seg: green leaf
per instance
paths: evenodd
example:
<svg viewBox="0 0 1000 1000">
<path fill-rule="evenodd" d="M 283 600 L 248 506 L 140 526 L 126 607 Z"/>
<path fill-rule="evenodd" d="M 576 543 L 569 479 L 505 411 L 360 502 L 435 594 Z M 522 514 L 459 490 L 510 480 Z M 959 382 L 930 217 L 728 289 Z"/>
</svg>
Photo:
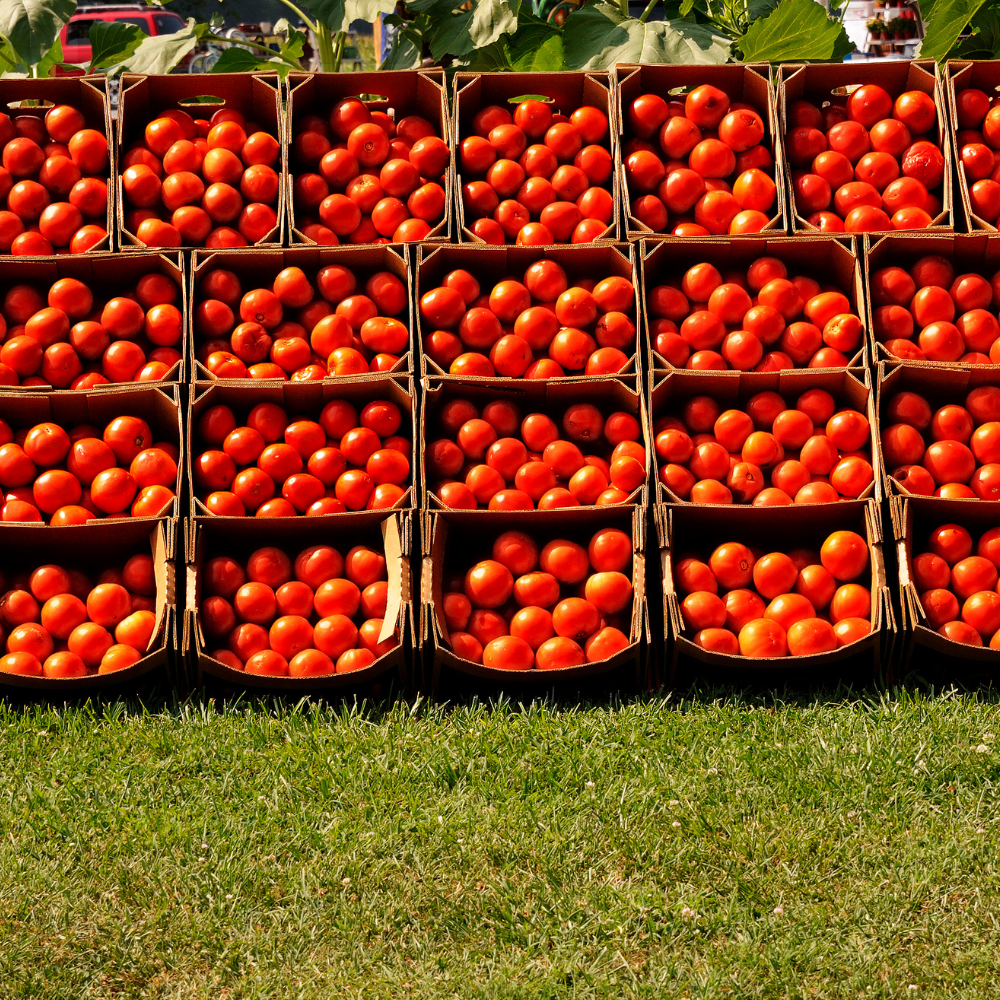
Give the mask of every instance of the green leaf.
<svg viewBox="0 0 1000 1000">
<path fill-rule="evenodd" d="M 553 25 L 523 10 L 519 16 L 517 31 L 510 36 L 508 43 L 508 53 L 511 69 L 518 72 L 544 72 L 559 71 L 565 68 L 562 40 L 562 33 Z"/>
<path fill-rule="evenodd" d="M 512 34 L 517 30 L 520 0 L 474 0 L 472 11 L 457 11 L 439 21 L 430 39 L 430 50 L 432 58 L 436 61 L 446 54 L 461 56 L 494 43 L 505 34 Z"/>
<path fill-rule="evenodd" d="M 386 70 L 409 69 L 419 68 L 422 61 L 422 37 L 417 34 L 402 30 L 395 38 L 392 47 L 385 60 L 381 63 L 379 68 Z"/>
<path fill-rule="evenodd" d="M 708 26 L 680 19 L 642 23 L 637 18 L 625 17 L 617 7 L 607 3 L 589 4 L 567 16 L 563 33 L 563 47 L 567 69 L 601 69 L 613 67 L 616 62 L 655 64 L 718 64 L 726 62 L 730 54 L 730 40 Z"/>
<path fill-rule="evenodd" d="M 970 37 L 959 40 L 948 56 L 954 59 L 993 59 L 1000 58 L 1000 10 L 993 6 L 981 8 L 971 20 L 969 28 L 972 33 Z"/>
<path fill-rule="evenodd" d="M 307 0 L 302 5 L 303 9 L 321 23 L 329 27 L 332 33 L 348 31 L 352 22 L 358 20 L 374 22 L 379 13 L 388 14 L 395 10 L 395 0 Z"/>
<path fill-rule="evenodd" d="M 57 36 L 53 44 L 39 62 L 36 67 L 35 72 L 35 76 L 39 78 L 46 78 L 50 76 L 55 66 L 63 63 L 63 52 L 61 38 Z"/>
<path fill-rule="evenodd" d="M 304 33 L 290 24 L 287 19 L 283 18 L 274 25 L 274 32 L 278 35 L 286 35 L 286 41 L 281 44 L 279 53 L 282 58 L 291 62 L 297 62 L 303 57 L 306 38 Z"/>
<path fill-rule="evenodd" d="M 752 23 L 746 33 L 737 43 L 745 62 L 786 62 L 841 61 L 854 48 L 840 22 L 830 18 L 822 7 L 813 0 L 782 0 L 771 14 Z"/>
<path fill-rule="evenodd" d="M 5 38 L 0 38 L 0 77 L 7 78 L 16 78 L 28 76 L 28 68 L 20 59 Z"/>
<path fill-rule="evenodd" d="M 186 27 L 171 34 L 148 37 L 144 39 L 129 58 L 123 61 L 123 67 L 132 72 L 155 75 L 166 75 L 185 58 L 197 45 L 201 37 L 209 31 L 208 25 L 195 23 L 194 18 L 189 18 Z"/>
<path fill-rule="evenodd" d="M 263 67 L 271 68 L 268 61 L 260 59 L 256 54 L 236 46 L 231 46 L 223 50 L 219 58 L 213 65 L 211 69 L 211 73 L 232 73 L 258 71 Z"/>
<path fill-rule="evenodd" d="M 144 39 L 149 37 L 139 26 L 122 21 L 111 21 L 93 20 L 91 24 L 89 36 L 92 54 L 89 68 L 92 72 L 122 63 L 132 55 Z"/>
<path fill-rule="evenodd" d="M 0 34 L 8 40 L 10 47 L 23 63 L 30 67 L 38 64 L 55 43 L 62 29 L 76 10 L 76 0 L 0 0 Z"/>
<path fill-rule="evenodd" d="M 922 58 L 932 58 L 939 62 L 946 58 L 961 34 L 983 4 L 984 0 L 937 0 L 932 9 L 932 13 L 926 23 L 924 37 L 917 47 L 916 56 Z"/>
</svg>

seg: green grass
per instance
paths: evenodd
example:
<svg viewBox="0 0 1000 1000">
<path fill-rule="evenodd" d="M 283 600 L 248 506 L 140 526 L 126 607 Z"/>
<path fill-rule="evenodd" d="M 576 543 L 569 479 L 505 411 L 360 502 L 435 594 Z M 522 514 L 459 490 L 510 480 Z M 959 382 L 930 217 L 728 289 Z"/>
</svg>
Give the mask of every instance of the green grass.
<svg viewBox="0 0 1000 1000">
<path fill-rule="evenodd" d="M 1000 708 L 990 697 L 905 695 L 889 698 L 656 700 L 587 708 L 395 706 L 362 710 L 191 705 L 145 711 L 122 705 L 93 709 L 0 708 L 0 997 L 119 998 L 603 997 L 710 998 L 990 998 L 1000 995 L 997 977 Z"/>
</svg>

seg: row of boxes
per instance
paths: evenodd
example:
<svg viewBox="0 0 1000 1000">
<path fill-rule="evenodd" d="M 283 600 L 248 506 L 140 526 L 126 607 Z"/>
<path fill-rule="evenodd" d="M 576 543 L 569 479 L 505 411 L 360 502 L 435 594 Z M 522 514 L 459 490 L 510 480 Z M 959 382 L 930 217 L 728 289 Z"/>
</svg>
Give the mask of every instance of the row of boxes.
<svg viewBox="0 0 1000 1000">
<path fill-rule="evenodd" d="M 532 74 L 456 74 L 451 104 L 441 71 L 398 71 L 364 74 L 291 74 L 286 81 L 266 74 L 213 74 L 211 95 L 200 94 L 206 83 L 196 77 L 123 75 L 117 121 L 112 121 L 103 77 L 1 82 L 0 91 L 23 114 L 44 114 L 24 106 L 28 100 L 70 104 L 83 110 L 89 126 L 114 137 L 110 168 L 113 180 L 107 215 L 108 239 L 92 249 L 145 250 L 126 222 L 127 205 L 121 186 L 122 160 L 150 120 L 163 111 L 177 108 L 206 115 L 221 108 L 237 110 L 283 141 L 275 227 L 254 245 L 266 248 L 313 243 L 302 230 L 302 210 L 295 205 L 296 165 L 293 142 L 300 121 L 327 112 L 340 99 L 360 95 L 371 110 L 391 113 L 396 120 L 415 113 L 430 120 L 452 147 L 452 166 L 444 173 L 445 212 L 423 239 L 432 241 L 478 243 L 462 195 L 464 180 L 457 153 L 477 111 L 489 105 L 511 106 L 526 93 L 541 95 L 566 114 L 584 104 L 594 105 L 608 117 L 610 129 L 602 143 L 613 158 L 614 170 L 605 185 L 613 197 L 613 216 L 599 240 L 669 239 L 634 216 L 632 207 L 639 192 L 630 191 L 622 150 L 632 139 L 626 108 L 641 93 L 672 95 L 707 82 L 724 90 L 733 100 L 754 106 L 765 120 L 774 162 L 776 198 L 763 232 L 772 235 L 818 232 L 796 207 L 784 140 L 789 130 L 788 109 L 795 100 L 807 99 L 819 107 L 844 100 L 851 90 L 865 83 L 879 84 L 894 96 L 911 89 L 934 96 L 939 123 L 929 137 L 940 146 L 945 160 L 941 207 L 927 232 L 995 231 L 995 224 L 974 212 L 956 138 L 958 127 L 955 94 L 970 86 L 992 93 L 1000 79 L 1000 62 L 951 62 L 939 69 L 930 59 L 874 64 L 783 66 L 773 71 L 768 65 L 692 66 L 645 66 L 622 64 L 607 72 Z"/>
</svg>

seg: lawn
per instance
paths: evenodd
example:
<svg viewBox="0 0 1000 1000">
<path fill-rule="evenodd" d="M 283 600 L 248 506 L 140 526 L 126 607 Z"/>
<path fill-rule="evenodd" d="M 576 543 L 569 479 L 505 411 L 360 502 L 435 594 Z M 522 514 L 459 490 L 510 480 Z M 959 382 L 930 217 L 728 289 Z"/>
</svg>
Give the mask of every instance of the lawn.
<svg viewBox="0 0 1000 1000">
<path fill-rule="evenodd" d="M 55 709 L 0 706 L 0 997 L 88 998 L 594 997 L 719 998 L 988 998 L 998 996 L 1000 705 L 990 696 L 898 694 L 892 698 L 838 695 L 780 701 L 761 696 L 646 700 L 598 706 L 498 706 L 334 708 L 191 704 Z"/>
</svg>

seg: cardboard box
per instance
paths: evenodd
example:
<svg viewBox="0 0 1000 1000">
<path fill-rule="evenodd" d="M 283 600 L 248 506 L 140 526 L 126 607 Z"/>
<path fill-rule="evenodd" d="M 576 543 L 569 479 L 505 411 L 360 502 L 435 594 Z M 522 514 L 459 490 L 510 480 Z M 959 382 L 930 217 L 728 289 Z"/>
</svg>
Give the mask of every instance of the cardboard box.
<svg viewBox="0 0 1000 1000">
<path fill-rule="evenodd" d="M 63 698 L 88 696 L 107 689 L 134 690 L 141 677 L 144 683 L 160 672 L 176 684 L 176 613 L 175 550 L 178 522 L 174 519 L 135 519 L 114 523 L 103 521 L 81 526 L 50 529 L 39 532 L 29 525 L 12 524 L 3 526 L 3 543 L 0 547 L 0 575 L 10 576 L 48 563 L 81 570 L 94 580 L 104 569 L 119 568 L 133 555 L 149 552 L 153 555 L 156 585 L 155 612 L 156 620 L 149 650 L 143 658 L 125 669 L 111 673 L 60 679 L 26 676 L 0 672 L 0 691 Z"/>
<path fill-rule="evenodd" d="M 397 122 L 408 115 L 420 115 L 437 128 L 439 137 L 450 144 L 450 122 L 442 70 L 437 66 L 428 69 L 330 74 L 289 73 L 286 81 L 287 93 L 286 149 L 291 150 L 297 122 L 306 115 L 317 114 L 326 119 L 339 100 L 357 96 L 373 111 L 386 112 Z M 455 166 L 454 161 L 444 175 L 445 213 L 441 221 L 432 227 L 425 240 L 449 242 L 451 238 Z M 300 231 L 294 201 L 294 177 L 301 171 L 289 153 L 287 184 L 288 223 L 291 244 L 316 244 Z"/>
<path fill-rule="evenodd" d="M 508 106 L 512 114 L 517 105 L 527 97 L 544 100 L 553 105 L 553 110 L 568 115 L 581 106 L 588 105 L 596 107 L 607 116 L 609 125 L 607 138 L 601 144 L 610 152 L 614 165 L 619 163 L 617 136 L 618 130 L 612 93 L 613 81 L 608 71 L 512 73 L 482 73 L 458 72 L 454 75 L 453 128 L 453 149 L 458 151 L 462 140 L 472 134 L 472 120 L 478 111 L 489 105 Z M 462 243 L 484 243 L 471 229 L 472 219 L 467 220 L 462 197 L 463 183 L 480 178 L 462 177 L 460 163 L 456 156 L 455 206 L 458 241 Z M 598 240 L 616 240 L 620 234 L 619 174 L 616 168 L 612 174 L 610 191 L 612 195 L 614 216 L 611 223 Z"/>
<path fill-rule="evenodd" d="M 410 347 L 391 370 L 391 375 L 411 374 L 415 361 L 413 341 L 414 321 L 413 298 L 408 261 L 403 248 L 380 246 L 326 248 L 312 245 L 288 249 L 208 250 L 196 250 L 191 257 L 188 320 L 188 340 L 191 345 L 190 362 L 193 382 L 223 382 L 244 387 L 253 384 L 285 384 L 283 380 L 218 379 L 196 358 L 202 339 L 194 328 L 194 311 L 202 299 L 198 292 L 199 283 L 207 272 L 218 269 L 230 270 L 239 277 L 244 294 L 251 289 L 261 287 L 270 289 L 281 270 L 293 266 L 301 268 L 312 283 L 321 267 L 335 264 L 352 269 L 357 280 L 358 292 L 363 294 L 365 282 L 373 274 L 383 270 L 393 273 L 407 288 L 407 309 L 397 317 L 411 330 Z M 379 379 L 387 372 L 354 377 Z M 329 380 L 343 382 L 343 377 Z"/>
<path fill-rule="evenodd" d="M 873 317 L 876 306 L 870 293 L 872 276 L 881 268 L 895 266 L 910 270 L 915 262 L 928 255 L 942 255 L 952 263 L 956 275 L 973 272 L 981 274 L 989 281 L 1000 269 L 1000 236 L 980 232 L 973 234 L 924 233 L 881 235 L 866 234 L 864 260 L 867 313 L 863 318 L 870 338 L 873 363 L 885 362 L 899 363 L 900 359 L 893 355 L 876 339 Z M 906 361 L 907 366 L 927 367 L 939 372 L 945 367 L 963 367 L 960 362 Z M 919 333 L 915 323 L 912 341 L 916 344 Z M 994 366 L 974 366 L 980 368 Z"/>
<path fill-rule="evenodd" d="M 984 386 L 1000 386 L 1000 373 L 995 366 L 968 366 L 961 368 L 930 368 L 926 365 L 918 366 L 911 363 L 894 364 L 883 362 L 878 364 L 876 405 L 880 431 L 891 425 L 886 413 L 890 400 L 899 392 L 908 391 L 916 392 L 927 400 L 933 412 L 947 404 L 964 406 L 966 395 L 974 389 Z M 894 478 L 885 463 L 880 446 L 881 474 L 883 481 L 883 496 L 915 497 Z M 971 499 L 955 499 L 948 502 L 968 505 L 989 502 Z M 929 432 L 923 432 L 928 445 L 931 440 Z M 941 498 L 932 498 L 936 503 Z"/>
<path fill-rule="evenodd" d="M 623 381 L 638 388 L 640 376 L 639 345 L 640 330 L 639 307 L 640 286 L 632 246 L 603 243 L 599 245 L 542 247 L 488 246 L 481 243 L 476 245 L 448 246 L 417 246 L 413 303 L 416 339 L 420 353 L 420 370 L 421 375 L 444 376 L 446 372 L 423 352 L 424 337 L 434 330 L 420 316 L 419 303 L 423 294 L 439 285 L 448 273 L 456 269 L 466 269 L 480 282 L 482 294 L 488 294 L 497 282 L 512 277 L 520 281 L 529 264 L 542 259 L 554 260 L 563 267 L 571 281 L 584 278 L 626 277 L 636 290 L 635 323 L 637 334 L 636 350 L 625 367 L 617 374 L 601 376 L 570 375 L 553 381 L 585 381 L 588 385 L 597 380 L 609 379 Z M 492 378 L 468 376 L 465 381 L 494 386 L 500 384 L 523 385 L 532 380 L 508 378 L 500 376 Z"/>
<path fill-rule="evenodd" d="M 509 401 L 517 406 L 523 418 L 530 413 L 546 413 L 561 427 L 562 415 L 574 403 L 586 402 L 597 406 L 606 417 L 614 412 L 628 412 L 638 420 L 645 439 L 647 481 L 650 469 L 650 450 L 644 402 L 640 394 L 618 381 L 609 379 L 594 380 L 583 386 L 579 381 L 567 382 L 560 380 L 519 380 L 515 389 L 512 380 L 502 382 L 499 387 L 488 386 L 483 379 L 462 379 L 447 377 L 422 379 L 422 400 L 419 449 L 420 479 L 423 485 L 421 508 L 425 510 L 450 510 L 433 490 L 427 476 L 425 458 L 428 444 L 445 435 L 437 423 L 437 415 L 442 406 L 451 400 L 462 399 L 471 401 L 480 411 L 488 403 L 500 400 Z M 643 485 L 629 496 L 627 503 L 645 507 L 646 491 Z M 583 446 L 584 454 L 601 453 L 603 445 L 594 449 Z"/>
<path fill-rule="evenodd" d="M 952 145 L 955 168 L 956 199 L 960 204 L 970 231 L 998 232 L 997 220 L 991 222 L 974 213 L 969 196 L 969 186 L 960 157 L 961 152 L 957 140 L 958 123 L 957 114 L 957 95 L 960 91 L 971 88 L 981 89 L 992 98 L 996 95 L 997 87 L 1000 83 L 1000 67 L 995 60 L 951 60 L 942 69 L 942 86 L 946 94 L 949 133 Z"/>
<path fill-rule="evenodd" d="M 904 645 L 903 664 L 911 668 L 939 668 L 947 662 L 949 678 L 953 681 L 956 668 L 970 665 L 989 666 L 995 669 L 1000 660 L 1000 650 L 971 646 L 948 639 L 929 626 L 912 575 L 912 557 L 927 550 L 927 542 L 930 531 L 945 524 L 958 524 L 966 528 L 972 536 L 974 545 L 983 532 L 1000 525 L 1000 515 L 995 504 L 969 501 L 893 496 L 890 500 L 890 513 L 897 552 L 899 597 L 903 615 L 902 622 Z"/>
<path fill-rule="evenodd" d="M 131 384 L 127 387 L 101 390 L 27 394 L 11 391 L 0 392 L 0 417 L 14 429 L 30 428 L 41 422 L 54 422 L 69 431 L 76 425 L 87 424 L 95 426 L 102 432 L 106 424 L 119 416 L 137 416 L 147 421 L 153 433 L 153 442 L 164 441 L 176 445 L 180 452 L 174 500 L 155 517 L 133 518 L 126 513 L 117 517 L 95 519 L 79 527 L 90 531 L 113 520 L 116 524 L 138 522 L 148 526 L 157 519 L 177 517 L 180 512 L 181 492 L 184 479 L 184 443 L 180 405 L 180 387 L 136 387 Z M 18 527 L 42 533 L 75 531 L 75 527 L 52 527 L 44 524 L 16 522 Z M 13 525 L 3 524 L 0 528 L 0 540 Z"/>
<path fill-rule="evenodd" d="M 187 416 L 187 439 L 190 443 L 186 458 L 188 482 L 191 486 L 190 517 L 227 521 L 244 521 L 248 518 L 221 517 L 210 512 L 196 494 L 192 462 L 208 447 L 201 441 L 197 432 L 197 420 L 206 409 L 220 404 L 229 406 L 237 418 L 237 426 L 242 426 L 251 409 L 262 402 L 277 403 L 293 420 L 302 417 L 316 420 L 327 403 L 335 399 L 349 400 L 359 412 L 369 402 L 384 399 L 394 402 L 404 414 L 399 434 L 410 438 L 413 443 L 409 456 L 411 475 L 410 485 L 405 495 L 391 510 L 408 510 L 417 506 L 417 452 L 416 448 L 417 408 L 412 378 L 405 376 L 380 376 L 375 379 L 360 378 L 305 382 L 252 382 L 244 387 L 225 381 L 211 384 L 199 383 L 193 386 Z M 319 520 L 329 526 L 345 515 L 321 515 Z"/>
<path fill-rule="evenodd" d="M 710 373 L 682 372 L 654 373 L 648 408 L 649 425 L 646 431 L 647 441 L 655 441 L 654 427 L 660 416 L 679 416 L 686 402 L 696 396 L 708 396 L 718 401 L 723 409 L 735 408 L 743 410 L 751 397 L 762 391 L 775 391 L 783 397 L 790 408 L 794 408 L 796 399 L 808 389 L 821 388 L 833 394 L 839 408 L 857 409 L 867 417 L 870 426 L 869 445 L 874 481 L 858 499 L 881 501 L 883 488 L 880 475 L 881 461 L 876 411 L 867 369 L 797 369 L 766 373 L 714 372 Z M 658 478 L 660 460 L 654 454 L 654 503 L 692 506 L 668 489 Z M 734 505 L 698 505 L 726 509 Z M 822 433 L 823 427 L 816 427 L 816 433 Z"/>
<path fill-rule="evenodd" d="M 286 213 L 285 201 L 287 186 L 287 148 L 281 141 L 285 133 L 280 93 L 280 81 L 276 73 L 222 73 L 209 76 L 180 74 L 153 76 L 125 73 L 121 77 L 117 119 L 116 193 L 118 246 L 123 251 L 151 249 L 125 228 L 124 216 L 129 207 L 121 187 L 121 162 L 128 149 L 143 137 L 145 128 L 156 116 L 167 110 L 180 109 L 195 117 L 208 119 L 223 107 L 240 112 L 245 118 L 276 138 L 282 146 L 280 161 L 274 167 L 280 178 L 278 200 L 274 206 L 277 216 L 275 228 L 254 246 L 261 247 L 280 247 L 284 239 L 283 229 Z"/>
<path fill-rule="evenodd" d="M 421 611 L 421 636 L 429 670 L 427 686 L 430 692 L 443 691 L 470 681 L 496 686 L 537 690 L 557 685 L 564 689 L 570 684 L 599 677 L 616 678 L 623 684 L 645 686 L 646 676 L 642 645 L 644 631 L 648 637 L 648 621 L 645 610 L 645 515 L 643 509 L 621 505 L 608 507 L 534 512 L 487 512 L 455 511 L 425 512 L 422 530 Z M 633 537 L 633 597 L 629 647 L 607 660 L 556 670 L 511 671 L 488 667 L 457 656 L 450 647 L 442 601 L 445 575 L 469 570 L 479 559 L 489 558 L 495 539 L 506 530 L 519 530 L 536 538 L 540 548 L 553 538 L 568 538 L 586 546 L 595 532 L 610 527 L 621 529 Z"/>
<path fill-rule="evenodd" d="M 749 266 L 760 257 L 772 256 L 786 263 L 790 277 L 805 276 L 815 278 L 822 286 L 833 285 L 846 295 L 855 314 L 870 327 L 870 316 L 866 316 L 865 299 L 857 245 L 852 237 L 813 236 L 786 237 L 747 236 L 738 239 L 722 238 L 716 241 L 707 241 L 700 238 L 672 238 L 668 241 L 643 241 L 639 246 L 643 312 L 642 329 L 650 362 L 650 370 L 675 370 L 666 358 L 654 351 L 655 341 L 650 332 L 651 318 L 647 302 L 648 291 L 657 285 L 679 279 L 690 266 L 705 262 L 714 264 L 724 276 L 729 270 L 740 270 L 744 276 Z M 861 346 L 847 367 L 863 367 L 868 363 L 864 338 Z"/>
<path fill-rule="evenodd" d="M 107 78 L 103 73 L 91 76 L 39 78 L 5 78 L 0 81 L 0 106 L 9 117 L 26 116 L 42 119 L 50 108 L 57 105 L 71 105 L 84 115 L 86 128 L 96 130 L 108 138 L 108 195 L 106 212 L 103 219 L 84 219 L 84 224 L 103 223 L 107 236 L 86 252 L 88 255 L 112 250 L 117 208 L 116 200 L 117 184 L 109 183 L 116 167 L 114 144 L 112 140 L 111 115 L 107 89 Z M 28 258 L 3 255 L 2 259 L 7 267 L 11 260 L 46 260 L 52 257 Z M 6 197 L 2 204 L 6 208 Z"/>
<path fill-rule="evenodd" d="M 95 300 L 116 295 L 133 295 L 138 281 L 145 274 L 158 273 L 171 279 L 178 288 L 178 306 L 184 317 L 186 331 L 188 316 L 187 282 L 184 273 L 182 255 L 176 252 L 147 251 L 127 255 L 102 253 L 44 258 L 14 257 L 4 261 L 4 272 L 7 286 L 24 283 L 33 284 L 45 295 L 52 284 L 62 278 L 75 278 L 85 283 L 94 293 Z M 187 375 L 186 363 L 188 336 L 186 332 L 181 342 L 174 347 L 181 353 L 181 358 L 162 379 L 150 384 L 162 385 L 185 382 Z M 51 392 L 51 386 L 22 387 L 4 387 L 2 391 Z M 109 386 L 88 390 L 94 392 L 106 392 L 141 383 L 115 383 Z"/>
<path fill-rule="evenodd" d="M 616 163 L 622 197 L 623 234 L 628 240 L 677 238 L 665 233 L 657 233 L 633 216 L 630 207 L 638 193 L 629 191 L 624 164 L 626 159 L 623 149 L 632 137 L 628 122 L 628 110 L 634 100 L 642 94 L 652 93 L 665 98 L 682 95 L 701 84 L 710 84 L 726 92 L 732 101 L 749 104 L 757 110 L 765 124 L 765 144 L 769 146 L 775 163 L 773 177 L 776 187 L 776 196 L 764 234 L 784 235 L 787 231 L 786 174 L 783 145 L 779 140 L 778 117 L 770 65 L 764 63 L 722 66 L 712 65 L 647 65 L 618 63 L 615 68 L 616 114 L 620 130 L 619 159 Z M 743 235 L 696 237 L 698 241 L 743 239 Z"/>
<path fill-rule="evenodd" d="M 412 539 L 411 519 L 408 512 L 387 513 L 376 511 L 342 516 L 334 525 L 311 518 L 271 519 L 267 525 L 253 519 L 197 518 L 186 522 L 186 603 L 183 648 L 188 659 L 192 682 L 200 686 L 210 683 L 234 690 L 264 690 L 279 694 L 300 695 L 362 689 L 395 681 L 405 688 L 410 678 L 410 663 L 414 631 L 410 558 Z M 344 554 L 360 543 L 385 552 L 389 587 L 386 621 L 395 621 L 399 645 L 360 671 L 307 678 L 260 676 L 233 669 L 209 655 L 218 647 L 206 641 L 200 622 L 201 572 L 206 560 L 218 555 L 229 555 L 243 561 L 258 548 L 268 545 L 279 546 L 293 558 L 301 550 L 315 543 L 331 544 Z"/>
<path fill-rule="evenodd" d="M 670 652 L 670 678 L 691 672 L 702 677 L 716 673 L 741 677 L 765 674 L 770 671 L 830 680 L 860 668 L 868 673 L 879 668 L 896 627 L 885 571 L 882 526 L 878 507 L 872 499 L 824 505 L 760 508 L 657 504 L 654 513 L 659 543 L 663 592 L 664 638 Z M 826 653 L 774 658 L 753 658 L 707 651 L 693 643 L 694 630 L 685 626 L 681 612 L 682 596 L 677 592 L 673 577 L 674 560 L 693 555 L 706 561 L 713 550 L 723 542 L 740 541 L 764 553 L 805 547 L 818 551 L 825 538 L 834 530 L 853 530 L 868 539 L 872 578 L 870 588 L 872 596 L 871 633 L 862 640 Z"/>
<path fill-rule="evenodd" d="M 884 88 L 894 99 L 904 92 L 917 90 L 933 96 L 937 108 L 938 122 L 936 129 L 918 138 L 938 143 L 944 158 L 943 182 L 940 194 L 942 209 L 925 233 L 955 231 L 952 180 L 952 145 L 950 140 L 948 107 L 941 79 L 934 60 L 853 61 L 837 64 L 781 65 L 777 82 L 781 141 L 789 131 L 787 116 L 790 105 L 796 100 L 807 100 L 819 107 L 832 102 L 845 102 L 848 95 L 863 84 L 875 84 Z M 792 164 L 788 163 L 788 207 L 793 233 L 816 233 L 816 229 L 797 211 L 791 181 Z"/>
</svg>

